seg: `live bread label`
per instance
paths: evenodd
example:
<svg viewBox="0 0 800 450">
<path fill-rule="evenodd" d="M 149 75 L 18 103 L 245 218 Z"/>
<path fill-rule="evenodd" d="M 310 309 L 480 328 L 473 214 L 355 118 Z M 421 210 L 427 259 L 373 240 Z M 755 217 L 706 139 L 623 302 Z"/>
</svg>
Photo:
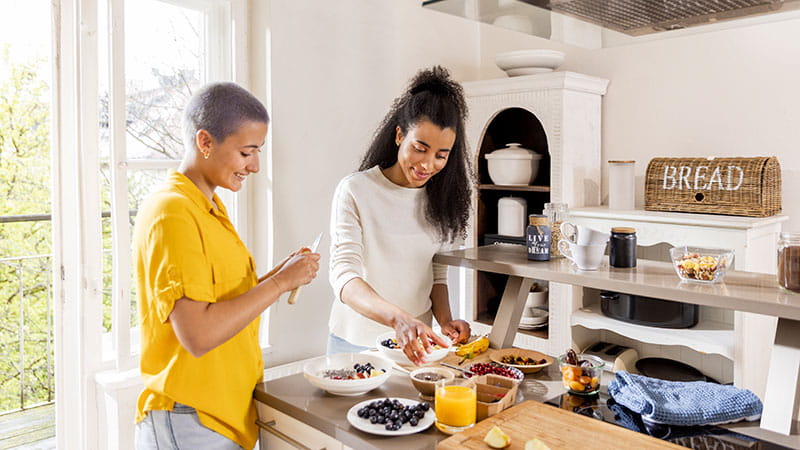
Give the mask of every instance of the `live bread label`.
<svg viewBox="0 0 800 450">
<path fill-rule="evenodd" d="M 686 212 L 765 217 L 779 213 L 781 209 L 781 177 L 780 166 L 776 157 L 729 157 L 709 158 L 696 157 L 692 158 L 652 158 L 648 165 L 645 180 L 645 210 Z"/>
</svg>

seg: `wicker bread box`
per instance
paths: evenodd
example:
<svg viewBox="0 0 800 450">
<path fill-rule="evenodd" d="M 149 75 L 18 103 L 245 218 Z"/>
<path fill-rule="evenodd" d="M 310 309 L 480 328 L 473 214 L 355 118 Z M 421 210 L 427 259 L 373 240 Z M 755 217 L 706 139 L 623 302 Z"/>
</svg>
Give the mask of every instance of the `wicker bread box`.
<svg viewBox="0 0 800 450">
<path fill-rule="evenodd" d="M 693 158 L 653 158 L 648 164 L 645 183 L 645 210 L 719 214 L 756 217 L 766 217 L 780 213 L 782 208 L 781 191 L 781 176 L 780 165 L 776 157 L 759 157 L 735 158 L 731 157 L 715 158 L 691 157 Z"/>
</svg>

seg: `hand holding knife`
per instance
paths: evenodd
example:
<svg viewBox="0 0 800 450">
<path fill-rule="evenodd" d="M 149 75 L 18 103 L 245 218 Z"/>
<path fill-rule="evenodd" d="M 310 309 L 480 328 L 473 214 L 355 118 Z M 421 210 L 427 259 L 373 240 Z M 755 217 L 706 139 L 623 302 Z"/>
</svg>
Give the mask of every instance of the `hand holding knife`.
<svg viewBox="0 0 800 450">
<path fill-rule="evenodd" d="M 290 294 L 288 300 L 288 304 L 295 304 L 298 293 L 299 293 L 300 287 L 296 287 L 298 288 L 293 289 Z M 321 239 L 323 233 L 320 233 L 317 237 L 313 243 L 310 248 L 310 252 L 312 253 L 316 252 Z"/>
</svg>

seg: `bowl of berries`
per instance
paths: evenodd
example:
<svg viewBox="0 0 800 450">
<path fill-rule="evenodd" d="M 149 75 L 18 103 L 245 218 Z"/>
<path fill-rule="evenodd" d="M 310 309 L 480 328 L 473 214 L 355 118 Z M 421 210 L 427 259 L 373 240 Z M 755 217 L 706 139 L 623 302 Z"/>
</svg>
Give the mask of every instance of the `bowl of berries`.
<svg viewBox="0 0 800 450">
<path fill-rule="evenodd" d="M 516 368 L 505 365 L 494 363 L 496 362 L 489 362 L 485 363 L 481 362 L 479 363 L 475 363 L 467 367 L 467 371 L 473 374 L 468 376 L 493 374 L 510 378 L 516 381 L 520 381 L 525 377 L 522 371 Z"/>
<path fill-rule="evenodd" d="M 412 364 L 403 351 L 402 347 L 398 343 L 393 330 L 379 335 L 376 339 L 376 346 L 382 356 L 400 364 L 407 365 Z M 442 347 L 431 342 L 432 351 L 423 357 L 426 364 L 436 362 L 447 356 L 450 349 L 449 347 Z M 449 338 L 440 336 L 445 342 L 449 342 Z"/>
<path fill-rule="evenodd" d="M 347 396 L 358 396 L 377 388 L 387 381 L 390 376 L 391 362 L 377 356 L 361 354 L 336 354 L 322 357 L 308 363 L 304 367 L 304 376 L 311 384 L 334 395 Z"/>
<path fill-rule="evenodd" d="M 715 283 L 722 280 L 728 268 L 733 264 L 734 256 L 733 250 L 704 248 L 683 246 L 670 248 L 670 256 L 676 271 L 681 280 L 704 283 Z"/>
</svg>

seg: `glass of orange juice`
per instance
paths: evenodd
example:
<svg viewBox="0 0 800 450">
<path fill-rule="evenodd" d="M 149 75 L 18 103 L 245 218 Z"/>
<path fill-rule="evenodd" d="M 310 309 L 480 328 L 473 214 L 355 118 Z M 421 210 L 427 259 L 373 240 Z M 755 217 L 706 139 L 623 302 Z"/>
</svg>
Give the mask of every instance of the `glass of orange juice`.
<svg viewBox="0 0 800 450">
<path fill-rule="evenodd" d="M 468 429 L 476 423 L 476 386 L 470 379 L 456 378 L 451 380 L 444 379 L 436 382 L 435 401 L 436 427 L 447 434 L 453 434 Z"/>
</svg>

